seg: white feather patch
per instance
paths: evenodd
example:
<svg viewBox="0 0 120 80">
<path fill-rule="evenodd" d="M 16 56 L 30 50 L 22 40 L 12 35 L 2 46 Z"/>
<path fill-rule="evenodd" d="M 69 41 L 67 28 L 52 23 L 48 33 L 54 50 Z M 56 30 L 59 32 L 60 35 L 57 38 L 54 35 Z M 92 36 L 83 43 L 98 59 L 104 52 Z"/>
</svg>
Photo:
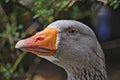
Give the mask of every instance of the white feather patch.
<svg viewBox="0 0 120 80">
<path fill-rule="evenodd" d="M 52 62 L 54 61 L 58 61 L 60 60 L 56 58 L 53 56 L 45 56 L 37 55 L 40 57 L 48 60 Z"/>
</svg>

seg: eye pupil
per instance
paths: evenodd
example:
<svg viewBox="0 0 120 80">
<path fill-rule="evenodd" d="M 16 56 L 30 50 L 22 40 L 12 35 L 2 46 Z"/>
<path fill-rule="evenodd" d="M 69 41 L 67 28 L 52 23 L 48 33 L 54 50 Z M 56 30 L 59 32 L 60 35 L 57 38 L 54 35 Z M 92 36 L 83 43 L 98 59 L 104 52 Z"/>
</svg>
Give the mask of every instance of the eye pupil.
<svg viewBox="0 0 120 80">
<path fill-rule="evenodd" d="M 74 32 L 75 34 L 75 30 L 70 30 L 69 33 L 73 34 Z"/>
<path fill-rule="evenodd" d="M 77 29 L 73 27 L 69 27 L 71 28 L 67 28 L 67 34 L 70 35 L 76 35 L 78 33 L 78 29 Z"/>
</svg>

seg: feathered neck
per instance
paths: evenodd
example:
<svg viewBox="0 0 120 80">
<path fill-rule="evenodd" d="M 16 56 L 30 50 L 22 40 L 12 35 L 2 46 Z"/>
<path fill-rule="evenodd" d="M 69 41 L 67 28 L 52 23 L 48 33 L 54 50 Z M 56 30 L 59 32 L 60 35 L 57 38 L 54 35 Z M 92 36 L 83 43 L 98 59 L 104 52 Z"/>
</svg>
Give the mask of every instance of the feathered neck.
<svg viewBox="0 0 120 80">
<path fill-rule="evenodd" d="M 107 80 L 107 78 L 105 68 L 103 69 L 99 69 L 93 68 L 88 70 L 84 68 L 80 69 L 77 67 L 71 67 L 72 71 L 68 72 L 70 71 L 67 71 L 68 79 L 69 80 Z"/>
</svg>

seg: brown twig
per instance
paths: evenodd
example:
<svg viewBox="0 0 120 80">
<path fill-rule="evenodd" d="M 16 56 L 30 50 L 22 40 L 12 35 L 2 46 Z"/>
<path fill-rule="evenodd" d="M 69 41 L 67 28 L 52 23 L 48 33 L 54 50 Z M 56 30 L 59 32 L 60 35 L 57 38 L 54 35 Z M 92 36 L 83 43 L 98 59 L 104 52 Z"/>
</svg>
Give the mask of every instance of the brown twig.
<svg viewBox="0 0 120 80">
<path fill-rule="evenodd" d="M 78 1 L 79 0 L 70 0 L 68 4 L 65 6 L 63 10 L 66 11 L 71 7 L 75 4 L 74 3 Z"/>
<path fill-rule="evenodd" d="M 0 20 L 0 26 L 4 27 L 9 24 L 9 20 L 2 6 L 0 4 L 0 18 L 3 20 Z"/>
<path fill-rule="evenodd" d="M 41 60 L 41 58 L 37 57 L 36 57 L 33 62 L 28 71 L 26 74 L 26 80 L 32 80 L 33 76 L 34 73 L 37 68 L 37 67 Z"/>
<path fill-rule="evenodd" d="M 29 12 L 33 15 L 33 12 L 27 7 L 18 2 L 10 2 L 12 3 L 16 6 L 17 6 Z"/>
<path fill-rule="evenodd" d="M 23 53 L 18 56 L 20 57 L 18 57 L 10 71 L 10 73 L 7 78 L 10 79 L 11 79 L 12 76 L 15 71 L 20 63 L 23 59 L 26 54 L 27 53 Z"/>
<path fill-rule="evenodd" d="M 63 7 L 60 11 L 57 11 L 53 14 L 59 14 L 56 16 L 61 16 L 61 14 L 62 14 L 70 9 L 78 0 L 70 0 L 67 5 Z"/>
<path fill-rule="evenodd" d="M 102 43 L 101 44 L 102 48 L 106 50 L 107 49 L 119 48 L 120 46 L 120 39 L 115 40 L 110 41 Z"/>
</svg>

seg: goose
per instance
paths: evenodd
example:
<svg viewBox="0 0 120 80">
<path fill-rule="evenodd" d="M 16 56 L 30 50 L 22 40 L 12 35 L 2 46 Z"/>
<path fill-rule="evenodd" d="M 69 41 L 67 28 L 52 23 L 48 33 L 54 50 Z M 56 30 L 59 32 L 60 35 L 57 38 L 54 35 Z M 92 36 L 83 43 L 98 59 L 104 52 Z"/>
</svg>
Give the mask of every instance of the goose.
<svg viewBox="0 0 120 80">
<path fill-rule="evenodd" d="M 107 80 L 107 77 L 105 65 L 105 60 L 103 52 L 95 35 L 93 31 L 86 25 L 78 21 L 72 20 L 60 20 L 53 22 L 46 27 L 43 31 L 37 33 L 31 37 L 21 40 L 16 43 L 15 48 L 17 48 L 25 51 L 30 52 L 51 62 L 63 68 L 67 73 L 67 80 Z"/>
</svg>

